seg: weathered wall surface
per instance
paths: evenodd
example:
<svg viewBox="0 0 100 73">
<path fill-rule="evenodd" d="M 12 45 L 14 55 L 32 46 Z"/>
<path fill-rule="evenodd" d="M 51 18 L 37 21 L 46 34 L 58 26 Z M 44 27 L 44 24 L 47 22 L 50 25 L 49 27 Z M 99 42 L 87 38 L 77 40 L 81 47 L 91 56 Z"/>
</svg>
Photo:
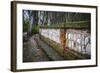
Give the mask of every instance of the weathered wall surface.
<svg viewBox="0 0 100 73">
<path fill-rule="evenodd" d="M 86 30 L 74 30 L 70 29 L 66 31 L 67 33 L 66 34 L 67 36 L 66 37 L 67 41 L 66 41 L 69 48 L 82 53 L 85 54 L 85 53 L 90 55 L 91 53 L 91 44 L 90 40 L 91 40 L 89 32 L 88 34 Z"/>
<path fill-rule="evenodd" d="M 40 29 L 39 32 L 40 30 L 40 34 L 54 41 L 58 43 L 60 43 L 60 29 Z"/>
<path fill-rule="evenodd" d="M 66 30 L 66 47 L 69 47 L 69 49 L 72 49 L 79 52 L 84 54 L 88 54 L 91 55 L 91 44 L 90 39 L 91 41 L 90 34 L 91 33 L 87 33 L 87 30 L 79 30 L 70 29 Z M 60 29 L 42 29 L 41 27 L 40 32 L 40 34 L 58 43 L 61 43 L 60 36 Z"/>
</svg>

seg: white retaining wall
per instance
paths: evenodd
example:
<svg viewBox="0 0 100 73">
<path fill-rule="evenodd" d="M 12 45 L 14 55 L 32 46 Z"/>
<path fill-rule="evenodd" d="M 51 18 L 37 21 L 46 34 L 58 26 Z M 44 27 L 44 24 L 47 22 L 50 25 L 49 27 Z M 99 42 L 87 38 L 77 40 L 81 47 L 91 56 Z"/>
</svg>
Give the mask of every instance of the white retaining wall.
<svg viewBox="0 0 100 73">
<path fill-rule="evenodd" d="M 90 56 L 91 52 L 91 41 L 90 43 L 91 38 L 89 32 L 88 34 L 86 30 L 82 31 L 83 30 L 73 30 L 71 29 L 70 31 L 70 29 L 66 31 L 67 33 L 66 32 L 67 37 L 66 35 L 67 42 L 66 40 L 66 46 L 67 44 L 69 48 L 82 53 L 85 54 L 89 54 Z"/>
<path fill-rule="evenodd" d="M 40 29 L 39 32 L 40 30 L 40 34 L 54 41 L 58 43 L 60 43 L 60 29 Z"/>
<path fill-rule="evenodd" d="M 91 55 L 91 46 L 90 41 L 91 37 L 90 39 L 90 34 L 86 32 L 88 31 L 84 30 L 83 31 L 81 30 L 68 29 L 67 31 L 66 29 L 66 41 L 67 39 L 66 43 L 66 47 L 70 47 L 69 48 L 84 54 L 88 54 Z M 38 31 L 40 31 L 40 34 L 58 43 L 62 42 L 60 40 L 60 29 L 42 29 L 42 28 Z"/>
</svg>

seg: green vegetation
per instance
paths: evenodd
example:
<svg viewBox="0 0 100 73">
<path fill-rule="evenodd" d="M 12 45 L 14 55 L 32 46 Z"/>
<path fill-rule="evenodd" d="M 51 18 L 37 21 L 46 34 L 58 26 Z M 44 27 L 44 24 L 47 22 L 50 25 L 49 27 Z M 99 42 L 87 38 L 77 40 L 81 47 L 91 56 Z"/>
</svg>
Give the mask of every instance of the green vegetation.
<svg viewBox="0 0 100 73">
<path fill-rule="evenodd" d="M 29 20 L 27 18 L 25 21 L 24 19 L 23 26 L 23 32 L 28 32 L 30 24 Z M 39 26 L 37 25 L 33 25 L 32 28 L 32 34 L 36 34 L 39 33 Z"/>
<path fill-rule="evenodd" d="M 33 26 L 32 29 L 32 33 L 33 35 L 39 33 L 39 27 L 37 26 Z M 29 27 L 27 26 L 29 26 L 27 22 L 25 25 L 24 23 L 25 26 L 23 28 L 23 32 L 27 32 Z"/>
<path fill-rule="evenodd" d="M 27 19 L 23 21 L 23 32 L 27 32 L 28 30 L 29 24 L 29 20 Z"/>
<path fill-rule="evenodd" d="M 39 33 L 39 26 L 38 25 L 34 25 L 32 29 L 32 34 L 35 34 Z"/>
<path fill-rule="evenodd" d="M 89 28 L 90 26 L 90 21 L 72 21 L 74 22 L 61 23 L 57 24 L 45 25 L 39 26 L 41 27 L 50 28 L 57 27 L 60 28 L 58 27 L 62 28 L 64 27 L 65 28 Z"/>
</svg>

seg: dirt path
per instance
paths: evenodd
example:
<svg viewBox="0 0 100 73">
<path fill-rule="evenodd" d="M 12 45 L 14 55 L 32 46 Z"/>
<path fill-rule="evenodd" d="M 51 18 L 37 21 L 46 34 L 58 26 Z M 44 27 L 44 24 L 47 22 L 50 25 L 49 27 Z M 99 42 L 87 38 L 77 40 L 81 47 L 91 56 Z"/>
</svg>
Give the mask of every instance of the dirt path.
<svg viewBox="0 0 100 73">
<path fill-rule="evenodd" d="M 55 61 L 60 60 L 64 60 L 64 58 L 60 55 L 56 52 L 58 51 L 56 51 L 49 45 L 42 40 L 36 37 L 35 36 L 35 40 L 38 42 L 38 46 L 40 46 L 44 51 L 50 59 L 50 60 Z M 38 36 L 38 35 L 37 34 L 37 36 Z"/>
<path fill-rule="evenodd" d="M 39 48 L 38 44 L 34 38 L 37 37 L 35 38 L 40 38 L 38 37 L 34 35 L 34 36 L 31 37 L 28 42 L 24 42 L 23 51 L 23 62 L 33 62 L 44 61 L 48 61 L 49 59 L 46 54 L 45 54 L 41 48 Z"/>
</svg>

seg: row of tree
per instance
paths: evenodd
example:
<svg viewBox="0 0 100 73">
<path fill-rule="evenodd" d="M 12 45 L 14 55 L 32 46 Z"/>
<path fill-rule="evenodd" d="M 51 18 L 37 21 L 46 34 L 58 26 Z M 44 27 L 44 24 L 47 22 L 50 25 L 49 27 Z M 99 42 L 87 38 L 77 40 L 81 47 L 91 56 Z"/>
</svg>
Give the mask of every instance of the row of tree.
<svg viewBox="0 0 100 73">
<path fill-rule="evenodd" d="M 69 12 L 57 12 L 43 11 L 39 11 L 38 14 L 39 12 L 39 17 L 38 15 L 39 20 L 39 24 L 42 25 L 50 25 L 55 24 L 64 23 L 76 21 L 89 21 L 90 19 L 90 14 L 86 13 L 77 13 L 73 12 L 75 13 Z"/>
<path fill-rule="evenodd" d="M 24 32 L 26 32 L 26 31 L 30 33 L 31 35 L 32 29 L 34 26 L 43 25 L 53 25 L 57 24 L 70 22 L 77 21 L 90 21 L 91 17 L 92 16 L 88 13 L 83 13 L 69 12 L 62 12 L 48 11 L 37 11 L 27 10 L 23 10 L 23 23 L 24 27 L 23 25 L 24 29 Z"/>
</svg>

